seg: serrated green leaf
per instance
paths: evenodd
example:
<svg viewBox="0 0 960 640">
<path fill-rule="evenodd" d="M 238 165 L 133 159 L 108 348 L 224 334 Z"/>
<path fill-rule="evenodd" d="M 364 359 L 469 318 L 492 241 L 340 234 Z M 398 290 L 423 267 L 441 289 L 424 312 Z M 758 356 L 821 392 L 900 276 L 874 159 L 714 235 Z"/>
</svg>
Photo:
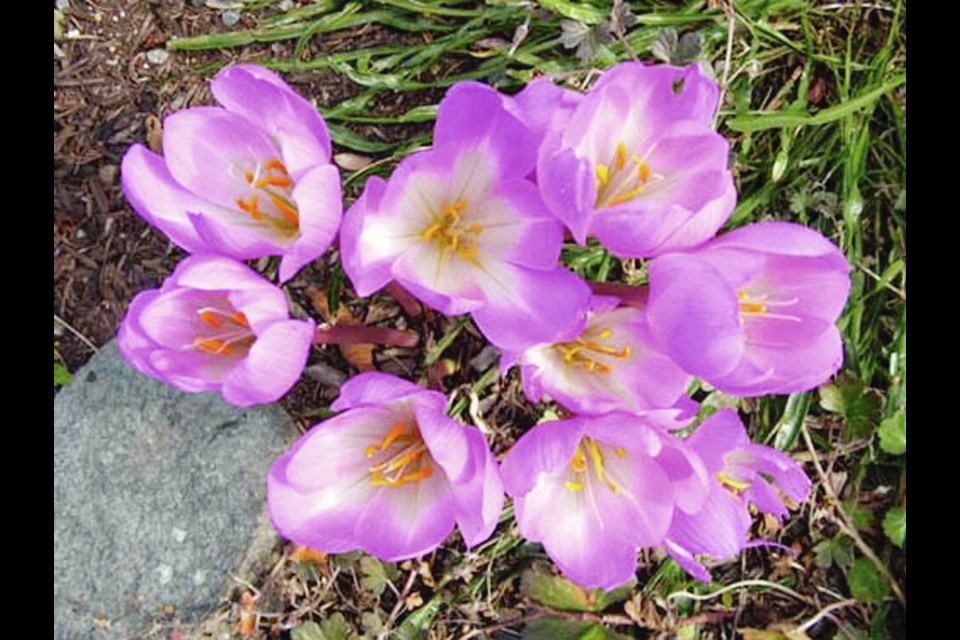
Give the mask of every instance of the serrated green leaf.
<svg viewBox="0 0 960 640">
<path fill-rule="evenodd" d="M 847 580 L 852 595 L 856 599 L 869 604 L 880 604 L 889 591 L 889 585 L 883 576 L 870 560 L 862 557 L 856 559 L 847 576 Z"/>
<path fill-rule="evenodd" d="M 841 536 L 821 541 L 813 549 L 815 556 L 815 563 L 824 570 L 836 565 L 844 571 L 852 565 L 854 558 L 854 554 L 851 539 Z"/>
<path fill-rule="evenodd" d="M 383 627 L 383 622 L 378 612 L 363 612 L 361 615 L 361 622 L 365 635 L 369 637 L 374 637 L 379 634 Z"/>
<path fill-rule="evenodd" d="M 848 440 L 857 437 L 866 437 L 870 435 L 879 420 L 881 402 L 878 392 L 863 385 L 860 381 L 850 377 L 846 377 L 839 380 L 834 384 L 826 384 L 819 388 L 821 406 L 828 411 L 841 414 L 844 419 L 844 438 Z"/>
<path fill-rule="evenodd" d="M 55 387 L 64 385 L 70 383 L 74 379 L 72 375 L 64 364 L 60 362 L 54 361 L 54 375 L 53 383 Z"/>
<path fill-rule="evenodd" d="M 885 533 L 892 543 L 898 547 L 902 548 L 905 542 L 906 528 L 906 510 L 898 507 L 893 507 L 888 511 L 883 520 L 882 526 Z"/>
<path fill-rule="evenodd" d="M 524 572 L 521 581 L 521 592 L 541 604 L 557 609 L 584 612 L 599 612 L 616 602 L 626 599 L 636 583 L 635 579 L 622 586 L 608 592 L 601 589 L 586 589 L 562 576 L 547 575 L 532 569 Z"/>
<path fill-rule="evenodd" d="M 333 614 L 323 621 L 320 626 L 323 640 L 357 640 L 358 636 L 354 628 L 345 618 L 340 612 Z"/>
<path fill-rule="evenodd" d="M 316 622 L 310 621 L 301 624 L 296 628 L 291 631 L 291 636 L 292 640 L 325 640 L 323 632 L 320 626 Z"/>
<path fill-rule="evenodd" d="M 530 621 L 525 625 L 522 636 L 523 640 L 625 640 L 627 637 L 612 631 L 595 622 L 590 622 L 564 619 L 553 616 L 548 616 Z"/>
<path fill-rule="evenodd" d="M 880 425 L 879 430 L 880 447 L 884 451 L 892 455 L 901 455 L 905 453 L 906 447 L 906 419 L 905 414 L 902 410 L 898 410 L 894 415 L 883 420 Z"/>
<path fill-rule="evenodd" d="M 361 576 L 361 584 L 376 596 L 379 596 L 384 590 L 389 582 L 396 577 L 396 569 L 390 565 L 386 565 L 376 558 L 369 556 L 363 556 L 360 560 L 359 565 Z"/>
</svg>

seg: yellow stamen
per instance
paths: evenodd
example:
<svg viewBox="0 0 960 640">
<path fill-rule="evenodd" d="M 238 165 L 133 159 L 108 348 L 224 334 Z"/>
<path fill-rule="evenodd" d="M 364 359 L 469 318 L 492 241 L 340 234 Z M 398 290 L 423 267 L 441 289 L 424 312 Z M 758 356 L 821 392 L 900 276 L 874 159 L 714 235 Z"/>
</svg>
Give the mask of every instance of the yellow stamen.
<svg viewBox="0 0 960 640">
<path fill-rule="evenodd" d="M 628 453 L 623 447 L 616 447 L 614 450 L 615 454 L 619 457 L 625 457 L 629 454 Z"/>
<path fill-rule="evenodd" d="M 748 489 L 751 487 L 751 482 L 738 480 L 722 472 L 718 472 L 716 475 L 717 479 L 723 484 L 736 492 Z"/>
<path fill-rule="evenodd" d="M 395 424 L 384 438 L 380 446 L 381 451 L 385 450 L 405 433 L 407 426 L 401 422 L 396 424 Z"/>
<path fill-rule="evenodd" d="M 606 484 L 610 491 L 615 494 L 619 492 L 619 487 L 613 482 L 609 480 L 607 480 Z"/>
<path fill-rule="evenodd" d="M 613 332 L 611 329 L 607 328 L 601 331 L 599 335 L 600 340 L 601 339 L 608 339 L 613 336 Z"/>
<path fill-rule="evenodd" d="M 622 170 L 626 166 L 627 154 L 627 150 L 625 144 L 621 142 L 617 144 L 616 152 L 615 165 L 618 170 Z"/>
<path fill-rule="evenodd" d="M 591 439 L 587 439 L 591 457 L 596 475 L 599 481 L 603 482 L 604 480 L 603 458 L 595 441 Z"/>
<path fill-rule="evenodd" d="M 578 472 L 583 472 L 586 468 L 586 457 L 582 449 L 582 447 L 578 447 L 574 454 L 570 464 L 573 469 Z"/>
<path fill-rule="evenodd" d="M 640 185 L 612 199 L 607 202 L 606 206 L 613 206 L 627 202 L 638 196 L 645 188 L 641 185 Z"/>
<path fill-rule="evenodd" d="M 387 471 L 394 471 L 400 469 L 410 463 L 415 461 L 421 457 L 426 450 L 425 444 L 420 446 L 404 455 L 397 458 L 388 464 L 385 469 Z"/>
<path fill-rule="evenodd" d="M 433 473 L 431 467 L 425 467 L 415 471 L 401 476 L 397 478 L 384 478 L 381 472 L 377 471 L 372 472 L 371 476 L 371 484 L 375 486 L 382 486 L 399 487 L 431 477 Z"/>
<path fill-rule="evenodd" d="M 583 490 L 583 485 L 581 482 L 567 481 L 564 486 L 569 490 L 573 492 L 579 492 Z"/>
<path fill-rule="evenodd" d="M 220 328 L 224 324 L 220 317 L 214 312 L 210 310 L 203 310 L 199 312 L 199 316 L 202 322 L 215 328 Z"/>
<path fill-rule="evenodd" d="M 377 445 L 371 444 L 366 447 L 364 454 L 367 459 L 371 459 L 376 453 L 378 449 Z"/>
<path fill-rule="evenodd" d="M 440 222 L 436 222 L 433 224 L 420 234 L 422 238 L 427 241 L 431 241 L 436 234 L 443 228 L 444 224 Z"/>
<path fill-rule="evenodd" d="M 597 165 L 596 169 L 597 185 L 598 188 L 606 187 L 609 182 L 610 178 L 610 174 L 609 169 L 606 165 L 601 163 Z"/>
</svg>

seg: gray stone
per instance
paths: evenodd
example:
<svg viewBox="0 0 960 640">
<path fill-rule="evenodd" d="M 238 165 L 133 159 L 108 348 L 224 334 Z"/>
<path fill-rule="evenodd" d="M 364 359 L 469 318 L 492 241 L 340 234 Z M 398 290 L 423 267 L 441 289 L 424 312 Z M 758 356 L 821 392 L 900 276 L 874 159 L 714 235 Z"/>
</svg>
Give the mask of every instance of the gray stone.
<svg viewBox="0 0 960 640">
<path fill-rule="evenodd" d="M 286 413 L 277 405 L 240 409 L 224 403 L 218 394 L 185 394 L 130 369 L 112 342 L 100 351 L 54 399 L 54 587 L 55 639 L 131 638 L 176 619 L 189 624 L 212 612 L 229 589 L 238 585 L 230 576 L 248 574 L 258 557 L 270 552 L 277 540 L 265 512 L 265 477 L 272 462 L 290 446 L 297 432 Z M 171 604 L 175 609 L 171 616 L 163 610 Z"/>
</svg>

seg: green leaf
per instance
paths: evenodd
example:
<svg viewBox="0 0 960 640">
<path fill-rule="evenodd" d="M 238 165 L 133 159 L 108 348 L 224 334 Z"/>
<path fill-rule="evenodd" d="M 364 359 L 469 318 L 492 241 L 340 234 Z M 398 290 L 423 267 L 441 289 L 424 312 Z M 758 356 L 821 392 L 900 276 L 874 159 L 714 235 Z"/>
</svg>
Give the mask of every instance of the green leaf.
<svg viewBox="0 0 960 640">
<path fill-rule="evenodd" d="M 64 385 L 70 383 L 74 379 L 72 375 L 64 364 L 54 360 L 54 378 L 53 383 L 55 387 Z"/>
<path fill-rule="evenodd" d="M 419 640 L 426 637 L 429 630 L 434 619 L 444 604 L 444 600 L 437 594 L 425 605 L 409 614 L 397 629 L 395 635 L 402 640 Z"/>
<path fill-rule="evenodd" d="M 366 153 L 375 153 L 385 151 L 392 148 L 397 145 L 387 143 L 371 141 L 364 138 L 344 127 L 328 122 L 327 125 L 332 141 L 338 145 Z"/>
<path fill-rule="evenodd" d="M 340 612 L 333 614 L 321 623 L 322 638 L 325 640 L 357 640 L 358 636 L 354 628 L 345 618 Z"/>
<path fill-rule="evenodd" d="M 854 558 L 852 542 L 849 538 L 842 536 L 838 536 L 834 538 L 824 540 L 817 544 L 813 549 L 815 553 L 815 563 L 821 568 L 825 570 L 835 565 L 844 571 L 852 565 Z"/>
<path fill-rule="evenodd" d="M 791 448 L 797 437 L 811 402 L 811 396 L 809 392 L 791 394 L 788 398 L 783 414 L 774 429 L 775 435 L 773 442 L 774 447 L 784 452 Z"/>
<path fill-rule="evenodd" d="M 852 595 L 856 599 L 869 604 L 880 604 L 889 591 L 889 585 L 877 568 L 866 558 L 861 557 L 856 559 L 847 576 L 848 583 Z"/>
<path fill-rule="evenodd" d="M 605 628 L 600 623 L 564 619 L 552 616 L 531 620 L 525 625 L 522 636 L 523 640 L 625 640 L 627 637 Z"/>
<path fill-rule="evenodd" d="M 885 533 L 892 543 L 898 547 L 902 548 L 905 542 L 906 528 L 906 510 L 898 507 L 893 507 L 888 511 L 883 520 L 882 526 Z"/>
<path fill-rule="evenodd" d="M 387 584 L 397 577 L 397 573 L 396 568 L 391 565 L 386 565 L 375 558 L 370 556 L 363 556 L 360 560 L 361 585 L 378 597 L 384 590 Z"/>
<path fill-rule="evenodd" d="M 311 621 L 300 624 L 297 628 L 292 630 L 291 635 L 292 640 L 326 640 L 320 626 L 316 622 Z"/>
<path fill-rule="evenodd" d="M 539 4 L 544 8 L 565 17 L 591 25 L 598 24 L 604 21 L 607 13 L 595 7 L 585 3 L 572 2 L 568 0 L 540 0 Z"/>
<path fill-rule="evenodd" d="M 844 419 L 844 430 L 843 435 L 846 440 L 858 437 L 868 437 L 879 420 L 881 405 L 881 400 L 877 391 L 865 386 L 855 378 L 849 377 L 841 377 L 834 383 L 824 385 L 819 388 L 820 403 L 823 408 L 829 411 L 841 414 Z"/>
<path fill-rule="evenodd" d="M 905 414 L 901 408 L 892 416 L 883 420 L 880 425 L 879 430 L 880 446 L 883 451 L 892 455 L 900 455 L 905 453 L 906 447 L 906 421 Z"/>
<path fill-rule="evenodd" d="M 626 599 L 637 581 L 633 580 L 609 592 L 599 589 L 586 589 L 561 576 L 551 576 L 532 569 L 523 573 L 521 583 L 521 592 L 541 604 L 557 609 L 584 612 L 600 612 L 612 604 Z"/>
<path fill-rule="evenodd" d="M 857 503 L 855 498 L 845 501 L 843 507 L 844 511 L 850 518 L 856 529 L 860 531 L 864 531 L 871 528 L 874 518 L 874 514 L 871 509 Z"/>
</svg>

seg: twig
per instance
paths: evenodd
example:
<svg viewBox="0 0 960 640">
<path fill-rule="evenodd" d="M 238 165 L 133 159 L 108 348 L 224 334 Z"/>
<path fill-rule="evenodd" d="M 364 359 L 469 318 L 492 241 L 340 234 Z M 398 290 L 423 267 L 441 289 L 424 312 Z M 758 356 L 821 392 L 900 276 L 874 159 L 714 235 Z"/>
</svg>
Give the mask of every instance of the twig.
<svg viewBox="0 0 960 640">
<path fill-rule="evenodd" d="M 402 591 L 398 596 L 397 601 L 381 631 L 377 636 L 377 640 L 386 640 L 389 636 L 391 628 L 405 605 L 405 599 L 411 588 L 418 574 L 416 569 L 411 569 L 410 574 L 406 582 Z"/>
<path fill-rule="evenodd" d="M 719 117 L 719 112 L 723 102 L 727 89 L 730 70 L 730 66 L 732 61 L 732 53 L 733 39 L 735 27 L 735 11 L 731 5 L 725 3 L 724 12 L 727 17 L 727 38 L 723 74 L 720 85 L 720 94 L 717 106 L 717 112 L 714 118 L 714 128 L 716 128 Z"/>
<path fill-rule="evenodd" d="M 852 605 L 858 604 L 857 600 L 852 598 L 833 603 L 823 608 L 809 620 L 797 628 L 797 631 L 802 631 L 804 632 L 812 627 L 825 617 L 829 616 L 832 611 Z"/>
<path fill-rule="evenodd" d="M 884 282 L 880 276 L 865 266 L 857 262 L 857 267 L 863 271 L 885 287 L 897 295 L 901 300 L 906 301 L 906 295 L 904 291 L 895 287 L 888 282 Z"/>
<path fill-rule="evenodd" d="M 75 328 L 55 313 L 54 314 L 54 318 L 55 322 L 59 323 L 93 351 L 95 354 L 100 350 L 85 336 Z"/>
<path fill-rule="evenodd" d="M 810 603 L 809 599 L 795 591 L 778 583 L 762 580 L 745 580 L 731 584 L 716 591 L 707 594 L 701 595 L 684 591 L 674 592 L 665 597 L 668 600 L 683 597 L 689 598 L 696 601 L 704 601 L 742 587 L 748 587 L 755 586 L 766 587 L 778 590 L 799 600 L 806 603 Z"/>
<path fill-rule="evenodd" d="M 871 561 L 890 583 L 891 587 L 902 606 L 906 608 L 905 596 L 900 588 L 898 583 L 886 566 L 864 541 L 849 520 L 838 497 L 834 492 L 816 454 L 812 441 L 805 423 L 800 426 L 807 447 L 812 455 L 812 461 L 816 469 L 835 516 L 835 520 L 841 531 L 850 537 L 862 554 Z"/>
</svg>

